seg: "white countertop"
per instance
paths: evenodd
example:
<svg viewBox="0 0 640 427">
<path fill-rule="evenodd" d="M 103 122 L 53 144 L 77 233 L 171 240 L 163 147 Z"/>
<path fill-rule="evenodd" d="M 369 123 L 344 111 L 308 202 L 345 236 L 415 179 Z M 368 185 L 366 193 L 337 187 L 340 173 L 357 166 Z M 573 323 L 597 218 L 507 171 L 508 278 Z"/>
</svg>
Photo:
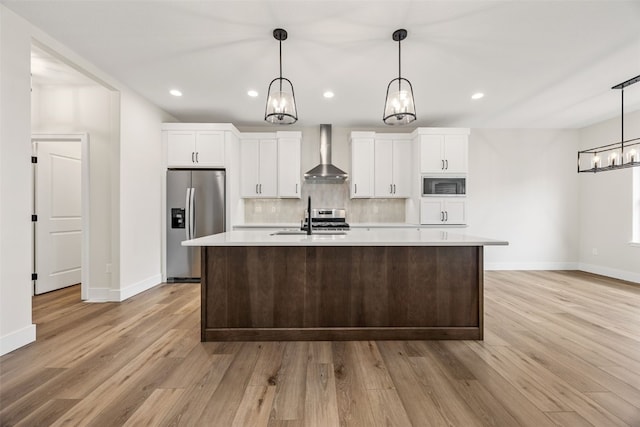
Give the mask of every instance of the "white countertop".
<svg viewBox="0 0 640 427">
<path fill-rule="evenodd" d="M 334 235 L 315 233 L 310 236 L 297 234 L 291 235 L 273 235 L 277 230 L 238 230 L 199 238 L 182 242 L 182 246 L 472 246 L 509 245 L 506 241 L 468 235 L 457 230 L 456 232 L 428 229 L 353 229 L 341 235 Z"/>
<path fill-rule="evenodd" d="M 441 224 L 437 225 L 425 225 L 399 222 L 387 223 L 354 223 L 350 222 L 349 224 L 351 229 L 362 228 L 406 228 L 410 229 L 425 228 L 466 228 L 468 225 L 445 225 Z M 237 224 L 232 227 L 235 230 L 267 229 L 281 229 L 300 228 L 300 223 L 249 223 L 247 224 Z"/>
</svg>

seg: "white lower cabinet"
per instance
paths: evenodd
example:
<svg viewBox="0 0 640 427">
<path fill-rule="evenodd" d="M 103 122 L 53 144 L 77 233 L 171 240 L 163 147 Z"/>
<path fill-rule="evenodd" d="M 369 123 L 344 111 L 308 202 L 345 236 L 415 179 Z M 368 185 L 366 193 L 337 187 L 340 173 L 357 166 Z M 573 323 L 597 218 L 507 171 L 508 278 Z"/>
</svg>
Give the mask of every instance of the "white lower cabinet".
<svg viewBox="0 0 640 427">
<path fill-rule="evenodd" d="M 421 200 L 420 213 L 421 224 L 437 224 L 460 225 L 466 224 L 466 200 L 463 198 L 455 198 L 424 198 Z"/>
</svg>

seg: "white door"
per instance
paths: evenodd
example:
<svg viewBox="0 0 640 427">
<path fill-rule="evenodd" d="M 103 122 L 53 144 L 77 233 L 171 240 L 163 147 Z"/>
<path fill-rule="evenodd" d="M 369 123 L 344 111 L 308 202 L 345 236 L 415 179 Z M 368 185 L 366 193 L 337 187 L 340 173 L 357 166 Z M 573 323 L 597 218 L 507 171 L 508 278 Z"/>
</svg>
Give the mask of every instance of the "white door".
<svg viewBox="0 0 640 427">
<path fill-rule="evenodd" d="M 448 173 L 467 173 L 467 157 L 468 135 L 446 135 L 444 147 L 445 169 L 444 171 Z"/>
<path fill-rule="evenodd" d="M 76 284 L 81 283 L 81 253 L 82 231 L 81 202 L 81 143 L 77 141 L 40 141 L 35 143 L 35 147 L 37 158 L 35 184 L 35 212 L 38 216 L 35 229 L 35 265 L 37 276 L 35 283 L 35 293 L 40 294 Z"/>
<path fill-rule="evenodd" d="M 277 169 L 278 165 L 278 148 L 276 139 L 266 139 L 260 140 L 259 157 L 259 197 L 277 197 L 278 173 Z"/>
<path fill-rule="evenodd" d="M 374 185 L 373 181 L 374 171 L 374 143 L 372 138 L 354 138 L 352 141 L 352 156 L 351 163 L 352 167 L 350 179 L 351 181 L 351 198 L 368 198 L 374 195 L 373 191 Z"/>
<path fill-rule="evenodd" d="M 442 154 L 444 139 L 444 135 L 423 135 L 421 138 L 421 173 L 442 173 L 444 170 L 444 161 Z"/>
<path fill-rule="evenodd" d="M 259 162 L 259 140 L 248 139 L 250 140 L 242 140 L 240 144 L 240 152 L 241 172 L 240 176 L 241 186 L 241 197 L 259 197 L 259 174 L 258 170 Z"/>
<path fill-rule="evenodd" d="M 300 181 L 301 173 L 300 167 L 301 155 L 301 142 L 299 138 L 278 138 L 278 194 L 280 197 L 301 198 L 301 185 Z"/>
<path fill-rule="evenodd" d="M 396 140 L 393 145 L 393 191 L 394 189 L 393 196 L 398 198 L 411 197 L 412 183 L 412 148 L 410 140 Z"/>
<path fill-rule="evenodd" d="M 452 198 L 445 202 L 445 208 L 444 206 L 445 216 L 445 222 L 449 224 L 466 224 L 466 201 L 462 199 Z"/>
<path fill-rule="evenodd" d="M 167 134 L 167 161 L 169 167 L 192 167 L 195 162 L 195 145 L 196 137 L 195 132 L 189 131 L 169 131 Z"/>
<path fill-rule="evenodd" d="M 225 155 L 224 132 L 220 131 L 197 131 L 195 152 L 196 152 L 195 162 L 197 166 L 223 167 L 225 163 Z"/>
<path fill-rule="evenodd" d="M 393 196 L 393 140 L 375 140 L 374 145 L 374 192 L 376 197 L 383 198 L 389 198 Z"/>
<path fill-rule="evenodd" d="M 443 223 L 445 216 L 443 208 L 443 202 L 439 199 L 425 198 L 421 200 L 421 209 L 420 213 L 421 217 L 421 224 L 439 224 Z"/>
</svg>

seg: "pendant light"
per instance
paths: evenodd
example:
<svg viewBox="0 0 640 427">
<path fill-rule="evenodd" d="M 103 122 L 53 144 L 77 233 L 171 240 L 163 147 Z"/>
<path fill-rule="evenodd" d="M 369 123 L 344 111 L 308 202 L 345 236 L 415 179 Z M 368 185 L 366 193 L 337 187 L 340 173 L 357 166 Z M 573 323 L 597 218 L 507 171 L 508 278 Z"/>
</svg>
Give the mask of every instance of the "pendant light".
<svg viewBox="0 0 640 427">
<path fill-rule="evenodd" d="M 293 87 L 291 81 L 282 77 L 282 41 L 287 40 L 287 33 L 285 29 L 278 28 L 273 31 L 274 38 L 279 41 L 279 52 L 280 76 L 272 80 L 269 86 L 265 114 L 265 121 L 275 124 L 279 124 L 286 125 L 295 123 L 298 118 Z"/>
<path fill-rule="evenodd" d="M 407 37 L 407 30 L 403 29 L 397 29 L 392 36 L 393 40 L 398 42 L 398 66 L 399 70 L 398 74 L 398 78 L 391 80 L 387 88 L 383 119 L 384 123 L 388 125 L 403 125 L 413 122 L 416 118 L 415 106 L 412 87 L 411 83 L 406 79 L 401 77 L 401 41 Z"/>
<path fill-rule="evenodd" d="M 578 152 L 578 173 L 589 172 L 593 173 L 640 166 L 640 138 L 629 139 L 625 140 L 624 127 L 624 92 L 625 88 L 634 84 L 640 82 L 640 75 L 639 75 L 610 88 L 621 91 L 621 138 L 620 142 L 601 146 L 581 151 Z"/>
</svg>

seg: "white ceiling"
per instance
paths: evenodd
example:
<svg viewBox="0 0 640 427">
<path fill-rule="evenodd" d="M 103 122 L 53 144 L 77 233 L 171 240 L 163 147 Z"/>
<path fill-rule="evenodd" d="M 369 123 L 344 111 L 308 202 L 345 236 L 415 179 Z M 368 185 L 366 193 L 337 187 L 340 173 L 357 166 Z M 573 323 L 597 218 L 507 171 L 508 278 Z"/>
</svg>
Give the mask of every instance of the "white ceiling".
<svg viewBox="0 0 640 427">
<path fill-rule="evenodd" d="M 419 126 L 451 126 L 509 128 L 577 128 L 620 115 L 620 93 L 609 88 L 640 73 L 640 1 L 348 1 L 30 1 L 2 0 L 2 3 L 171 114 L 184 121 L 232 122 L 240 126 L 262 125 L 268 83 L 278 75 L 278 44 L 271 34 L 275 27 L 286 28 L 290 38 L 283 43 L 283 74 L 294 83 L 300 121 L 291 128 L 327 123 L 353 127 L 380 127 L 386 86 L 397 74 L 397 43 L 390 38 L 394 29 L 407 28 L 409 36 L 402 44 L 402 74 L 413 83 Z M 640 110 L 640 83 L 625 90 L 625 111 Z M 482 100 L 472 101 L 469 97 L 478 90 L 487 94 Z M 185 94 L 178 99 L 167 92 L 176 87 Z M 329 88 L 337 95 L 328 101 L 321 94 Z M 250 88 L 259 91 L 257 99 L 246 96 Z"/>
</svg>

